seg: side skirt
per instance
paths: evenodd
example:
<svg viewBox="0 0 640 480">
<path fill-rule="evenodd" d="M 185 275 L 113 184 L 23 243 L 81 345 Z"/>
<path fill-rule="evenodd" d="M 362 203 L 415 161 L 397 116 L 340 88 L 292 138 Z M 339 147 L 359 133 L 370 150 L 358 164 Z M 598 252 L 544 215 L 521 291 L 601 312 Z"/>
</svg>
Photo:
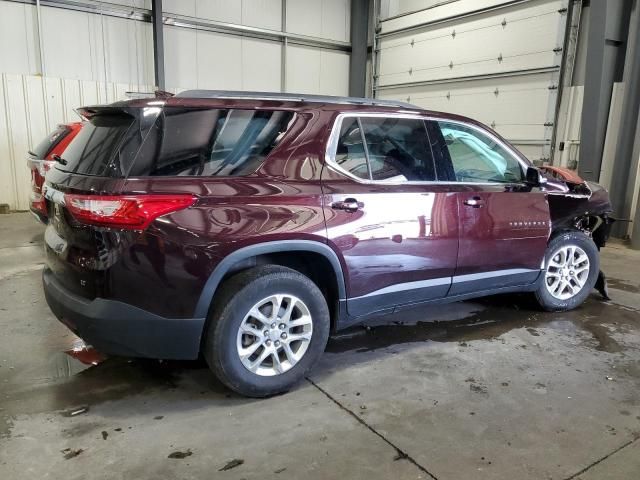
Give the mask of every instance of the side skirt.
<svg viewBox="0 0 640 480">
<path fill-rule="evenodd" d="M 536 290 L 538 286 L 538 282 L 542 276 L 542 272 L 538 272 L 537 276 L 534 281 L 518 285 L 514 285 L 503 287 L 498 287 L 443 297 L 435 299 L 430 299 L 388 307 L 384 306 L 370 313 L 363 315 L 350 315 L 341 301 L 340 317 L 336 323 L 335 332 L 358 324 L 370 318 L 400 312 L 406 310 L 424 306 L 445 304 L 493 295 L 507 293 L 531 292 Z"/>
</svg>

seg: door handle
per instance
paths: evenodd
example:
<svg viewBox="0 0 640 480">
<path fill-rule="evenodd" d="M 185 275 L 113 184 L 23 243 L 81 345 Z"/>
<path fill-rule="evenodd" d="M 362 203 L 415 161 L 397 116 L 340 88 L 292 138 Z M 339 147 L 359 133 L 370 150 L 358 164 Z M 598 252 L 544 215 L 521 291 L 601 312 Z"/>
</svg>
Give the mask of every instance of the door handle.
<svg viewBox="0 0 640 480">
<path fill-rule="evenodd" d="M 346 198 L 345 200 L 333 202 L 331 205 L 331 208 L 339 210 L 344 210 L 348 212 L 353 212 L 357 211 L 360 207 L 360 205 L 356 199 L 352 198 Z"/>
<path fill-rule="evenodd" d="M 481 198 L 477 196 L 475 196 L 467 200 L 466 198 L 463 203 L 467 206 L 469 206 L 475 208 L 480 208 L 483 206 L 483 202 Z"/>
</svg>

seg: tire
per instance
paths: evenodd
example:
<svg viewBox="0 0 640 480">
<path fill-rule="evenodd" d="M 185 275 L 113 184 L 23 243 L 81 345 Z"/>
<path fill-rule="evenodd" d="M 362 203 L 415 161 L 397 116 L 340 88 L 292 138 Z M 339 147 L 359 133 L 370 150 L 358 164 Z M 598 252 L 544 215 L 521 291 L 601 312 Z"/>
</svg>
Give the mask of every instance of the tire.
<svg viewBox="0 0 640 480">
<path fill-rule="evenodd" d="M 580 231 L 565 231 L 552 238 L 548 245 L 545 255 L 545 268 L 537 290 L 535 292 L 535 296 L 542 309 L 549 311 L 566 311 L 576 308 L 586 300 L 596 283 L 599 272 L 599 255 L 597 247 L 590 237 Z M 581 260 L 584 255 L 588 261 L 588 271 L 583 271 L 587 263 Z M 563 277 L 569 282 L 569 285 L 560 283 Z M 570 259 L 568 263 L 565 259 Z"/>
<path fill-rule="evenodd" d="M 323 353 L 329 336 L 330 318 L 327 303 L 319 288 L 306 276 L 292 269 L 273 265 L 265 265 L 240 272 L 224 282 L 216 295 L 208 320 L 203 349 L 206 361 L 219 380 L 232 390 L 249 397 L 264 397 L 286 392 L 306 375 Z M 271 322 L 276 303 L 282 305 L 278 312 L 290 311 L 291 325 L 305 324 L 301 326 L 282 326 L 289 322 L 282 313 L 277 313 L 275 322 Z M 260 342 L 260 346 L 250 356 L 244 355 L 241 359 L 241 352 L 250 352 Z M 253 371 L 249 368 L 253 365 L 270 352 Z M 266 324 L 257 318 L 270 319 Z M 310 337 L 309 341 L 294 338 Z M 285 342 L 289 351 L 285 353 Z M 244 333 L 239 333 L 242 325 Z"/>
</svg>

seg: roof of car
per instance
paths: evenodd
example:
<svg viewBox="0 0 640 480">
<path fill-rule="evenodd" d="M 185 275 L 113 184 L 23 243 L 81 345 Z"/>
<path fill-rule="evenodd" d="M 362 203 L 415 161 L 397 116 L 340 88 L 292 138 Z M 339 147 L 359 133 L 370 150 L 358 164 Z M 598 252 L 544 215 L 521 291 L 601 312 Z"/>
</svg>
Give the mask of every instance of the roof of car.
<svg viewBox="0 0 640 480">
<path fill-rule="evenodd" d="M 390 107 L 421 110 L 418 106 L 405 102 L 393 100 L 384 100 L 372 98 L 322 95 L 290 93 L 270 92 L 238 91 L 214 90 L 187 90 L 175 95 L 175 98 L 223 99 L 238 100 L 269 100 L 283 102 L 318 103 L 327 104 L 360 105 Z"/>
<path fill-rule="evenodd" d="M 387 113 L 395 113 L 427 115 L 437 118 L 460 120 L 487 128 L 473 119 L 459 115 L 429 110 L 403 101 L 371 98 L 305 94 L 272 92 L 234 91 L 224 90 L 187 90 L 174 95 L 168 92 L 141 93 L 132 95 L 129 100 L 121 101 L 105 106 L 89 106 L 78 109 L 79 113 L 85 116 L 95 110 L 104 110 L 110 108 L 161 106 L 193 108 L 219 108 L 280 109 L 294 111 L 322 110 L 334 113 L 348 112 Z"/>
</svg>

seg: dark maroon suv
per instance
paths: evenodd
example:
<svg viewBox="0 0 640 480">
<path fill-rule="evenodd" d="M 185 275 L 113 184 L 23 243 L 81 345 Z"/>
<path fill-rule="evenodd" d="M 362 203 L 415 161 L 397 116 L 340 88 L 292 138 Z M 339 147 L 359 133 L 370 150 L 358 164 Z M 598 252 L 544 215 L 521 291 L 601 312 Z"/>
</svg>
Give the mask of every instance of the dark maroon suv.
<svg viewBox="0 0 640 480">
<path fill-rule="evenodd" d="M 607 191 L 593 183 L 546 178 L 498 134 L 469 118 L 423 110 L 408 104 L 367 99 L 236 92 L 188 91 L 170 98 L 143 99 L 79 109 L 88 122 L 47 177 L 45 195 L 50 221 L 45 234 L 47 261 L 43 279 L 47 302 L 58 318 L 87 342 L 108 354 L 169 359 L 196 359 L 201 353 L 220 380 L 243 395 L 264 396 L 287 390 L 310 369 L 322 353 L 330 333 L 379 314 L 505 292 L 532 292 L 545 310 L 564 310 L 580 306 L 594 286 L 599 272 L 598 248 L 607 240 L 610 207 Z"/>
</svg>

